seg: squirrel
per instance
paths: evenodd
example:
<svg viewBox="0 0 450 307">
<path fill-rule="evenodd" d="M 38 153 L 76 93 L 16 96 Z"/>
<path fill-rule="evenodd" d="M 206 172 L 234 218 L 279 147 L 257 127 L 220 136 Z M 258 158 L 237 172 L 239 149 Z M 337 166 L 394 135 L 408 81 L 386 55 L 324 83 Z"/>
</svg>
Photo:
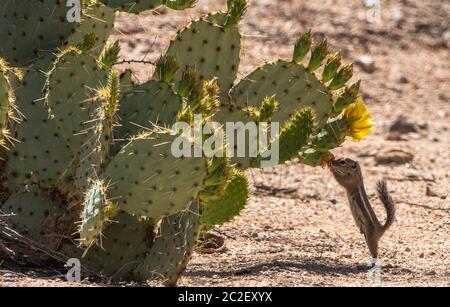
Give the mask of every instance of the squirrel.
<svg viewBox="0 0 450 307">
<path fill-rule="evenodd" d="M 378 259 L 378 247 L 379 241 L 383 235 L 392 225 L 395 219 L 396 209 L 395 204 L 388 191 L 386 181 L 382 180 L 377 183 L 377 188 L 378 196 L 385 208 L 387 213 L 386 221 L 384 225 L 380 223 L 370 203 L 366 194 L 361 169 L 358 162 L 346 158 L 334 160 L 334 158 L 327 163 L 334 177 L 340 185 L 344 187 L 346 190 L 352 214 L 357 225 L 361 232 L 364 236 L 373 260 Z"/>
</svg>

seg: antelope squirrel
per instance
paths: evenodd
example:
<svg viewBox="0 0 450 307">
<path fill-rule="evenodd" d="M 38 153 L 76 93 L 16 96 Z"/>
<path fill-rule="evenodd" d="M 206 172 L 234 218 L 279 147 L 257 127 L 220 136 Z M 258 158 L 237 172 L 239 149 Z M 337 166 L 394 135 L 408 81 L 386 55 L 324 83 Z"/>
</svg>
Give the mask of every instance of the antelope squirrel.
<svg viewBox="0 0 450 307">
<path fill-rule="evenodd" d="M 357 162 L 347 158 L 332 160 L 328 162 L 329 167 L 337 182 L 345 188 L 353 217 L 362 234 L 364 234 L 367 244 L 373 259 L 378 259 L 378 245 L 379 241 L 383 235 L 390 227 L 393 223 L 395 219 L 396 208 L 387 188 L 386 181 L 382 180 L 377 183 L 377 188 L 378 196 L 385 208 L 387 213 L 386 221 L 384 225 L 380 223 L 369 201 L 365 191 L 361 169 Z"/>
</svg>

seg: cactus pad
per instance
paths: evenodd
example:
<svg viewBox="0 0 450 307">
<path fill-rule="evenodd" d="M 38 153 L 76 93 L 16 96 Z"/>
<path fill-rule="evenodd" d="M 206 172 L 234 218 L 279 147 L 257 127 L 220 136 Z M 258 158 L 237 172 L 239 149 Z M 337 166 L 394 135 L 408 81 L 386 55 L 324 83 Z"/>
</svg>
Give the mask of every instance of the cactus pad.
<svg viewBox="0 0 450 307">
<path fill-rule="evenodd" d="M 225 97 L 233 84 L 236 77 L 240 61 L 240 56 L 241 37 L 236 25 L 225 27 L 221 24 L 217 24 L 218 21 L 223 23 L 226 16 L 224 13 L 214 15 L 210 15 L 200 20 L 191 23 L 179 33 L 176 38 L 170 45 L 167 51 L 166 55 L 174 56 L 181 62 L 181 69 L 175 74 L 175 82 L 177 83 L 181 80 L 182 72 L 186 66 L 193 66 L 198 71 L 199 75 L 200 81 L 205 81 L 217 77 L 219 85 L 221 89 L 221 96 Z"/>
<path fill-rule="evenodd" d="M 250 74 L 233 87 L 231 91 L 231 97 L 235 103 L 234 108 L 241 109 L 251 106 L 259 106 L 266 97 L 276 96 L 275 97 L 279 104 L 279 110 L 272 115 L 271 121 L 278 122 L 282 125 L 287 121 L 300 109 L 306 107 L 311 107 L 315 112 L 319 127 L 322 127 L 327 121 L 332 112 L 333 102 L 331 93 L 324 84 L 319 81 L 315 74 L 309 72 L 303 65 L 295 63 L 281 60 L 273 63 L 268 63 L 257 69 Z M 227 105 L 223 110 L 224 115 L 219 114 L 217 115 L 226 117 L 231 116 L 229 107 Z"/>
<path fill-rule="evenodd" d="M 42 186 L 49 187 L 58 181 L 59 177 L 65 173 L 71 161 L 74 157 L 66 142 L 62 139 L 55 123 L 49 116 L 48 109 L 45 105 L 44 92 L 44 87 L 46 82 L 47 76 L 45 72 L 50 70 L 54 56 L 46 56 L 33 64 L 25 73 L 23 80 L 14 85 L 17 102 L 17 107 L 24 116 L 23 122 L 16 127 L 17 138 L 19 143 L 9 152 L 5 170 L 8 178 L 8 185 L 13 186 L 20 185 L 26 182 L 39 182 Z"/>
<path fill-rule="evenodd" d="M 103 182 L 98 181 L 93 183 L 91 187 L 85 195 L 81 220 L 80 231 L 80 241 L 83 246 L 90 247 L 94 242 L 99 241 L 101 242 L 102 231 L 104 222 L 114 215 L 115 211 L 106 198 L 106 187 Z"/>
<path fill-rule="evenodd" d="M 185 211 L 165 218 L 161 221 L 161 225 L 148 255 L 135 271 L 135 275 L 141 280 L 154 279 L 162 279 L 170 284 L 177 280 L 179 276 L 184 270 L 189 260 L 198 237 L 199 223 L 199 208 L 198 202 L 193 202 L 188 211 Z"/>
<path fill-rule="evenodd" d="M 129 144 L 124 147 L 109 164 L 105 171 L 105 178 L 110 182 L 109 197 L 112 201 L 117 203 L 120 209 L 137 216 L 141 216 L 157 220 L 162 217 L 187 209 L 191 202 L 197 197 L 207 173 L 207 164 L 204 158 L 175 158 L 171 151 L 171 144 L 176 136 L 165 134 L 153 134 L 132 140 Z"/>
<path fill-rule="evenodd" d="M 139 221 L 138 219 L 123 212 L 119 212 L 112 220 L 114 221 L 109 224 L 103 232 L 103 238 L 100 246 L 95 245 L 91 247 L 81 259 L 82 264 L 90 269 L 113 279 L 126 279 L 131 273 L 143 260 L 146 256 L 150 247 L 152 240 L 152 227 L 151 223 Z M 76 256 L 80 251 L 71 252 Z"/>
<path fill-rule="evenodd" d="M 79 151 L 83 142 L 84 136 L 88 130 L 92 129 L 97 110 L 102 108 L 101 100 L 94 99 L 96 89 L 101 88 L 105 86 L 107 77 L 105 72 L 99 68 L 96 60 L 85 54 L 80 54 L 79 50 L 69 49 L 61 54 L 58 58 L 53 69 L 49 74 L 47 102 L 55 119 L 55 122 L 63 137 L 75 153 Z"/>
<path fill-rule="evenodd" d="M 248 180 L 245 174 L 236 170 L 227 188 L 224 193 L 219 199 L 208 202 L 203 202 L 202 207 L 201 223 L 205 231 L 208 230 L 216 225 L 220 225 L 229 221 L 239 214 L 244 208 L 247 203 L 249 196 L 249 191 Z"/>
<path fill-rule="evenodd" d="M 0 52 L 12 65 L 19 66 L 23 66 L 29 64 L 34 61 L 45 52 L 54 52 L 58 47 L 62 48 L 68 45 L 75 45 L 82 42 L 86 34 L 91 33 L 95 33 L 98 40 L 95 50 L 101 52 L 103 43 L 107 38 L 112 28 L 114 21 L 114 14 L 112 10 L 96 4 L 92 7 L 86 7 L 82 12 L 81 23 L 73 22 L 68 22 L 67 15 L 69 10 L 66 1 L 45 0 L 34 2 L 31 10 L 29 0 L 15 0 L 13 1 L 3 1 L 0 5 L 0 39 L 2 43 L 0 46 Z"/>
</svg>

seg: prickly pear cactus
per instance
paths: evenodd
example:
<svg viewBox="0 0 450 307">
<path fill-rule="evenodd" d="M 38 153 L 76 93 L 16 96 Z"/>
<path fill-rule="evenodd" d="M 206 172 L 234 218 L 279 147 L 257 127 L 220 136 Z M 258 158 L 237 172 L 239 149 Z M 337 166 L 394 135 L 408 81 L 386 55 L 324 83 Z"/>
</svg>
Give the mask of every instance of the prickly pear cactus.
<svg viewBox="0 0 450 307">
<path fill-rule="evenodd" d="M 0 5 L 0 39 L 2 43 L 0 47 L 0 53 L 13 66 L 25 66 L 35 61 L 45 53 L 50 53 L 67 46 L 76 46 L 84 40 L 85 35 L 91 33 L 95 34 L 95 50 L 101 52 L 113 26 L 115 16 L 113 10 L 100 4 L 94 4 L 81 7 L 79 14 L 80 22 L 68 20 L 69 12 L 66 1 L 43 0 L 37 1 L 30 6 L 30 0 L 15 0 L 13 1 L 3 1 Z"/>
<path fill-rule="evenodd" d="M 0 207 L 12 227 L 53 250 L 81 259 L 82 264 L 102 276 L 115 279 L 160 279 L 171 285 L 176 283 L 191 257 L 199 233 L 229 221 L 241 212 L 250 197 L 246 175 L 236 168 L 261 167 L 266 156 L 264 150 L 256 156 L 235 157 L 234 149 L 220 143 L 212 145 L 207 138 L 228 122 L 252 123 L 257 127 L 276 122 L 280 124 L 280 132 L 271 137 L 265 150 L 279 147 L 279 164 L 298 158 L 303 163 L 316 166 L 328 161 L 331 150 L 341 145 L 348 136 L 359 141 L 372 129 L 370 114 L 359 96 L 360 83 L 348 84 L 352 74 L 352 65 L 343 65 L 340 53 L 330 54 L 326 41 L 314 45 L 310 32 L 301 36 L 295 45 L 292 59 L 266 63 L 241 80 L 236 80 L 240 61 L 241 39 L 239 24 L 247 9 L 247 0 L 227 0 L 227 11 L 207 15 L 181 29 L 164 54 L 157 60 L 153 79 L 143 84 L 133 85 L 130 70 L 120 74 L 115 69 L 120 49 L 118 44 L 106 44 L 117 11 L 138 13 L 164 5 L 172 9 L 187 9 L 196 3 L 192 0 L 96 0 L 83 1 L 80 12 L 66 6 L 64 1 L 42 0 L 29 10 L 28 0 L 13 0 L 0 4 L 0 187 Z M 195 128 L 197 115 L 202 115 L 202 125 L 216 121 L 215 129 L 204 133 L 205 138 L 183 133 L 173 127 L 174 122 L 183 121 L 184 126 Z M 201 152 L 199 156 L 174 153 L 182 144 L 184 152 Z M 68 12 L 80 17 L 79 22 L 67 22 Z"/>
</svg>

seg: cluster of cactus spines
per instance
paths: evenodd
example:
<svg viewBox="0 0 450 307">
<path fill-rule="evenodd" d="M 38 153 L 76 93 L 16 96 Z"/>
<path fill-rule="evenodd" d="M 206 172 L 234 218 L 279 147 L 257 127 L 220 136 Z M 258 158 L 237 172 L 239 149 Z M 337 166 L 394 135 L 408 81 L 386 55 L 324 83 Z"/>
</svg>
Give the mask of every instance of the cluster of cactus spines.
<svg viewBox="0 0 450 307">
<path fill-rule="evenodd" d="M 20 121 L 20 115 L 15 104 L 15 97 L 11 85 L 10 78 L 21 78 L 20 72 L 9 67 L 7 63 L 0 57 L 0 161 L 5 158 L 6 153 L 15 141 L 11 132 L 14 128 L 13 125 Z"/>
<path fill-rule="evenodd" d="M 277 140 L 279 143 L 279 162 L 284 163 L 291 160 L 297 156 L 299 152 L 299 149 L 305 148 L 310 142 L 310 138 L 313 132 L 315 123 L 314 122 L 314 113 L 311 108 L 307 108 L 297 111 L 289 122 L 283 127 Z"/>
<path fill-rule="evenodd" d="M 5 43 L 0 46 L 0 56 L 24 71 L 23 78 L 8 77 L 15 70 L 0 59 L 0 140 L 2 146 L 16 138 L 18 144 L 8 144 L 9 150 L 1 151 L 1 209 L 12 214 L 11 224 L 31 237 L 73 257 L 79 257 L 89 269 L 111 278 L 162 279 L 173 285 L 187 265 L 199 233 L 230 220 L 240 213 L 249 199 L 248 181 L 244 174 L 232 166 L 237 160 L 241 169 L 260 166 L 261 158 L 228 159 L 228 148 L 209 148 L 214 152 L 222 151 L 221 158 L 174 157 L 171 146 L 179 132 L 171 129 L 172 124 L 181 119 L 192 126 L 196 114 L 203 115 L 203 122 L 280 122 L 282 130 L 271 142 L 279 142 L 281 164 L 296 157 L 304 164 L 319 165 L 329 158 L 330 150 L 340 145 L 348 135 L 359 140 L 368 129 L 368 112 L 359 100 L 359 83 L 347 84 L 352 75 L 352 65 L 342 66 L 341 54 L 330 55 L 326 40 L 314 46 L 310 31 L 302 35 L 296 44 L 292 61 L 279 61 L 264 64 L 239 82 L 235 81 L 240 62 L 241 36 L 238 26 L 247 9 L 248 0 L 227 0 L 227 11 L 208 15 L 191 23 L 179 32 L 164 54 L 157 60 L 153 79 L 141 85 L 134 85 L 129 70 L 120 75 L 114 68 L 120 49 L 118 43 L 106 44 L 117 11 L 137 13 L 163 5 L 173 9 L 186 9 L 196 4 L 194 0 L 84 0 L 81 23 L 66 22 L 67 7 L 63 1 L 42 0 L 31 14 L 26 0 L 15 0 L 0 4 L 0 38 Z M 14 123 L 13 111 L 24 116 L 21 124 Z M 194 147 L 197 140 L 187 137 L 187 145 Z M 355 124 L 362 113 L 365 121 Z M 308 65 L 301 64 L 309 56 Z"/>
</svg>

